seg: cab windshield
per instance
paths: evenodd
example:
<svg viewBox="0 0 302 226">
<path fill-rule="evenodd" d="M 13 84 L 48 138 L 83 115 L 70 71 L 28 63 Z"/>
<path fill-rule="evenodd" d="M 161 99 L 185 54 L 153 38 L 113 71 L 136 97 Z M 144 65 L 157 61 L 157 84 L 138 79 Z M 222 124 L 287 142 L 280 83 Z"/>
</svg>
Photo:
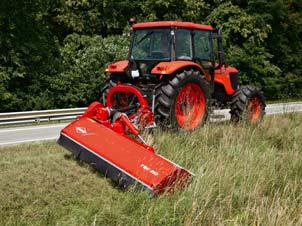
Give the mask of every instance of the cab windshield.
<svg viewBox="0 0 302 226">
<path fill-rule="evenodd" d="M 136 60 L 167 60 L 167 61 L 171 59 L 171 30 L 168 28 L 163 28 L 161 29 L 151 29 L 135 30 L 133 34 L 133 41 L 131 55 L 131 59 Z"/>
</svg>

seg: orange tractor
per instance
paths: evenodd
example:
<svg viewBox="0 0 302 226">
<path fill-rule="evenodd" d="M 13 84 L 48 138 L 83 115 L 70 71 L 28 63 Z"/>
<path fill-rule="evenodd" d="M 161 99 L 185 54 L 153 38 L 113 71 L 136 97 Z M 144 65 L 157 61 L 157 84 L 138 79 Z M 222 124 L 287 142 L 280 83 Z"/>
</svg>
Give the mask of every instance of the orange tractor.
<svg viewBox="0 0 302 226">
<path fill-rule="evenodd" d="M 185 169 L 156 153 L 154 148 L 147 143 L 141 134 L 143 130 L 155 127 L 157 123 L 169 128 L 191 131 L 203 124 L 207 119 L 212 109 L 217 108 L 230 108 L 231 118 L 234 122 L 242 120 L 252 123 L 258 123 L 264 115 L 265 107 L 264 97 L 262 93 L 252 86 L 239 87 L 238 80 L 238 70 L 225 64 L 223 58 L 221 32 L 217 32 L 210 26 L 184 22 L 167 22 L 155 22 L 141 23 L 133 25 L 131 46 L 128 60 L 120 61 L 109 65 L 107 70 L 110 74 L 107 85 L 102 90 L 102 103 L 96 101 L 91 104 L 83 115 L 79 117 L 64 128 L 61 132 L 58 143 L 73 153 L 76 157 L 92 166 L 123 187 L 135 184 L 153 193 L 158 194 L 186 186 L 193 176 L 191 172 Z M 216 42 L 218 52 L 218 63 L 214 62 L 214 46 Z"/>
<path fill-rule="evenodd" d="M 222 46 L 222 39 L 220 30 L 216 31 L 210 26 L 186 22 L 162 21 L 164 22 L 150 22 L 134 24 L 132 28 L 132 40 L 128 60 L 119 61 L 109 65 L 106 71 L 110 73 L 107 85 L 102 91 L 105 98 L 108 89 L 118 84 L 131 84 L 139 89 L 147 99 L 155 114 L 156 121 L 165 127 L 180 128 L 186 130 L 193 130 L 204 123 L 213 109 L 230 108 L 231 120 L 236 122 L 241 121 L 256 123 L 261 120 L 265 112 L 265 102 L 263 94 L 256 88 L 252 86 L 239 86 L 239 73 L 236 68 L 228 66 L 224 61 Z M 136 103 L 135 98 L 125 94 L 115 98 L 116 107 L 127 106 Z M 214 63 L 217 57 L 218 62 Z"/>
</svg>

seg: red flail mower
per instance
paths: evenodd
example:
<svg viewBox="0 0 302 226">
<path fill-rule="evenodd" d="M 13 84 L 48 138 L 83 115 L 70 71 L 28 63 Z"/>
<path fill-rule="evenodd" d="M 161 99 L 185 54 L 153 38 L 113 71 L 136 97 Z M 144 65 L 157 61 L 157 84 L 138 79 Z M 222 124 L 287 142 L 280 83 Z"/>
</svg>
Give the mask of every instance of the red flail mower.
<svg viewBox="0 0 302 226">
<path fill-rule="evenodd" d="M 262 92 L 252 86 L 239 86 L 239 73 L 237 69 L 229 66 L 224 62 L 221 31 L 215 30 L 210 26 L 186 22 L 163 21 L 159 22 L 138 23 L 132 26 L 131 45 L 128 59 L 110 64 L 106 71 L 110 74 L 107 83 L 102 90 L 100 102 L 93 102 L 88 108 L 85 113 L 67 126 L 62 130 L 58 143 L 68 149 L 81 160 L 88 163 L 121 186 L 138 185 L 157 194 L 186 186 L 193 174 L 156 153 L 153 147 L 147 144 L 141 134 L 142 132 L 153 128 L 157 125 L 175 130 L 192 131 L 205 123 L 214 109 L 230 108 L 231 121 L 237 122 L 242 121 L 254 124 L 260 122 L 265 112 L 265 101 Z M 214 62 L 216 57 L 218 62 Z"/>
</svg>

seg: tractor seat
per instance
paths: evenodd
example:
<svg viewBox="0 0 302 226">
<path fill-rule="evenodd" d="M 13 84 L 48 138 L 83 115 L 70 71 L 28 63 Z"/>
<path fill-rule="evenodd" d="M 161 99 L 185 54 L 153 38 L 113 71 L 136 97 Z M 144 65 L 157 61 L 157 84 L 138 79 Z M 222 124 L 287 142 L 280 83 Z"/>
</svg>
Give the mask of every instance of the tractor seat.
<svg viewBox="0 0 302 226">
<path fill-rule="evenodd" d="M 181 60 L 192 60 L 192 57 L 183 55 L 181 56 L 179 56 L 178 59 Z"/>
</svg>

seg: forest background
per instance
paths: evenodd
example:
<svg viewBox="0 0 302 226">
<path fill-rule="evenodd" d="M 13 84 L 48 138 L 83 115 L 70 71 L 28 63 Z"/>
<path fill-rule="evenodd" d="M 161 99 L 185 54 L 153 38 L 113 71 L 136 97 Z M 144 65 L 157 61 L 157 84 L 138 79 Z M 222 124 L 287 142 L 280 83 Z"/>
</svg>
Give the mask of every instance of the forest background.
<svg viewBox="0 0 302 226">
<path fill-rule="evenodd" d="M 105 69 L 108 63 L 126 58 L 129 44 L 129 18 L 135 17 L 137 21 L 173 20 L 188 21 L 213 25 L 217 28 L 223 27 L 224 46 L 227 63 L 240 69 L 240 76 L 242 84 L 255 84 L 263 90 L 268 100 L 280 100 L 298 98 L 302 98 L 302 0 L 296 0 L 197 0 L 47 0 L 2 0 L 0 4 L 0 112 L 77 107 L 87 106 L 90 102 L 98 98 L 100 90 L 106 78 Z"/>
</svg>

